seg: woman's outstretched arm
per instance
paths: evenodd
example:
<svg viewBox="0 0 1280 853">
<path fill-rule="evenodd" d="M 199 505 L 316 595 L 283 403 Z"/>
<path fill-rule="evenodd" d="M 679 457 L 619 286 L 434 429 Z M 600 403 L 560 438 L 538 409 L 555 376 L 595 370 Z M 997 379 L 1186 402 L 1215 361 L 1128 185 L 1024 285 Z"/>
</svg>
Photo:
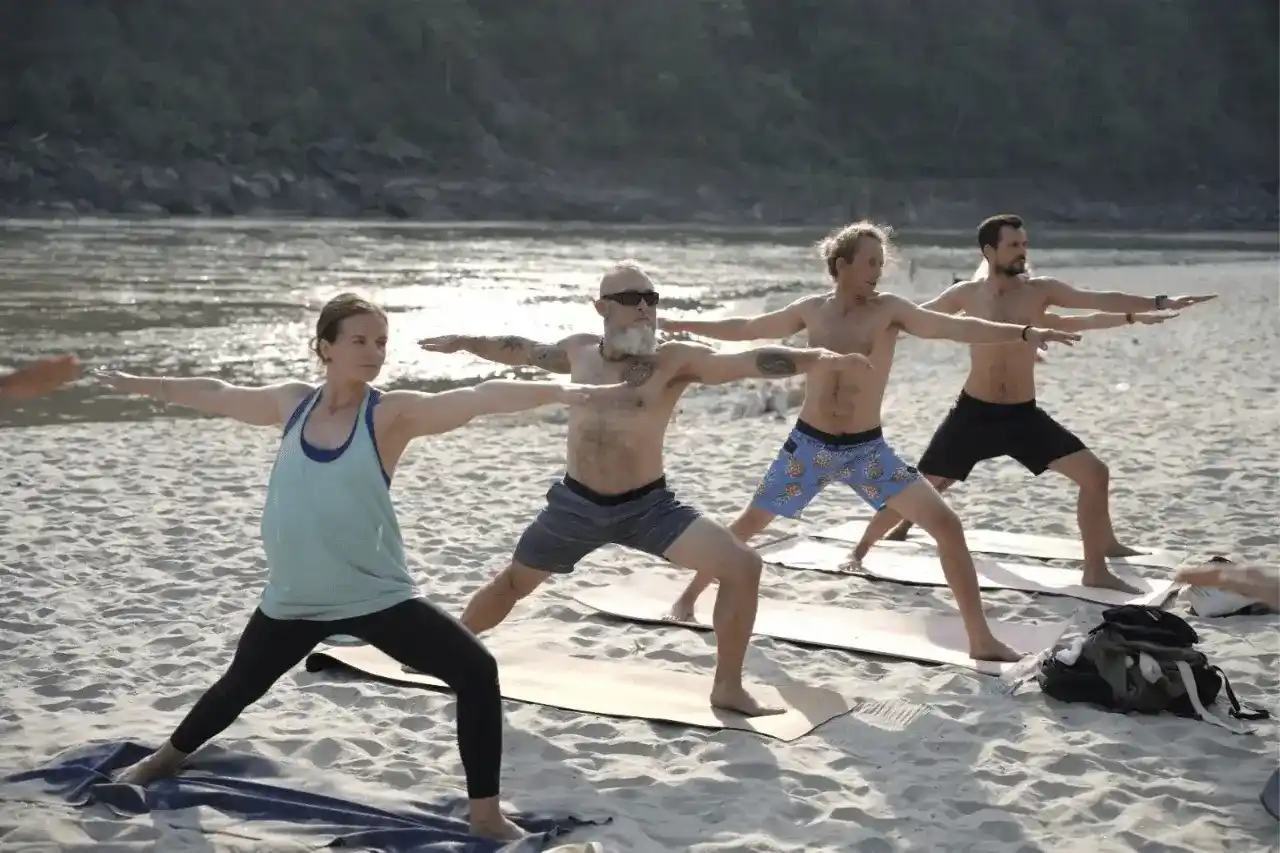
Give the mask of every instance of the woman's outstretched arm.
<svg viewBox="0 0 1280 853">
<path fill-rule="evenodd" d="M 208 414 L 225 417 L 254 426 L 282 426 L 289 415 L 311 389 L 309 385 L 294 380 L 265 386 L 236 386 L 219 379 L 194 377 L 189 378 L 145 377 L 110 371 L 104 371 L 93 374 L 106 384 L 126 393 L 152 397 L 165 403 L 178 405 Z"/>
</svg>

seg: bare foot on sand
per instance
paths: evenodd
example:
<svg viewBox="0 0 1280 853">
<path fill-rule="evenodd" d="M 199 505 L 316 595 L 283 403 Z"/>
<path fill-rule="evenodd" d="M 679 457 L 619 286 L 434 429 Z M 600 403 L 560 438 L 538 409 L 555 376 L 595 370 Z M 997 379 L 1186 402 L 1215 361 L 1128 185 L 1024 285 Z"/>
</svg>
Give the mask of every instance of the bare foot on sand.
<svg viewBox="0 0 1280 853">
<path fill-rule="evenodd" d="M 860 573 L 862 570 L 862 559 L 864 555 L 860 555 L 855 552 L 847 559 L 838 566 L 840 571 L 846 573 Z"/>
<path fill-rule="evenodd" d="M 970 641 L 969 655 L 973 660 L 997 662 L 1016 662 L 1022 659 L 1023 655 L 995 638 L 993 635 L 984 640 L 975 642 Z"/>
<path fill-rule="evenodd" d="M 740 685 L 727 686 L 715 685 L 710 695 L 710 704 L 714 707 L 739 713 L 749 717 L 774 715 L 785 713 L 785 708 L 774 706 L 768 706 L 761 703 L 753 697 Z"/>
<path fill-rule="evenodd" d="M 1126 582 L 1113 574 L 1105 568 L 1099 571 L 1086 571 L 1082 578 L 1082 585 L 1087 587 L 1120 591 L 1133 594 L 1141 593 L 1141 589 Z"/>
<path fill-rule="evenodd" d="M 115 782 L 145 787 L 156 780 L 172 775 L 174 769 L 164 766 L 161 762 L 155 761 L 155 756 L 151 755 L 134 764 L 119 771 L 114 778 Z"/>
<path fill-rule="evenodd" d="M 528 833 L 503 815 L 481 820 L 473 818 L 470 823 L 470 834 L 490 840 L 513 841 L 528 837 Z"/>
<path fill-rule="evenodd" d="M 664 621 L 687 623 L 697 623 L 694 610 L 694 603 L 680 598 L 663 617 Z"/>
<path fill-rule="evenodd" d="M 1109 558 L 1117 558 L 1135 556 L 1143 555 L 1145 552 L 1115 542 L 1107 550 L 1105 555 Z"/>
</svg>

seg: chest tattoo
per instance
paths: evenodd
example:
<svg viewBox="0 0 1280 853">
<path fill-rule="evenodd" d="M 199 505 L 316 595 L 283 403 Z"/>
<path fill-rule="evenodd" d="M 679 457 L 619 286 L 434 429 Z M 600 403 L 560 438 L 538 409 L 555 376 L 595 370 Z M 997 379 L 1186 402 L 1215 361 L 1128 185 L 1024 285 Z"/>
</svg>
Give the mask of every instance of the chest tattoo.
<svg viewBox="0 0 1280 853">
<path fill-rule="evenodd" d="M 623 381 L 629 386 L 634 388 L 642 386 L 650 380 L 654 373 L 654 365 L 649 362 L 636 361 L 631 363 L 626 369 L 623 374 Z"/>
</svg>

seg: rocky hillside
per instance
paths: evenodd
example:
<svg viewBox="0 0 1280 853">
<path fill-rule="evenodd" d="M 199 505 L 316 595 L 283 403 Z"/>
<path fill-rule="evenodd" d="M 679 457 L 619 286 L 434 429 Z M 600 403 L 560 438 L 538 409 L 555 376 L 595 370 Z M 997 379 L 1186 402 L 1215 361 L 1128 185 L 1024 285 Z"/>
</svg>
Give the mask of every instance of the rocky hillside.
<svg viewBox="0 0 1280 853">
<path fill-rule="evenodd" d="M 1258 227 L 1276 221 L 1277 4 L 1204 0 L 893 0 L 651 0 L 644 4 L 580 0 L 166 0 L 46 0 L 0 4 L 0 208 L 13 212 L 361 216 L 443 220 L 477 218 L 636 220 L 821 221 L 867 213 L 917 225 L 967 225 L 987 211 L 1014 208 L 1042 220 L 1158 227 Z"/>
</svg>

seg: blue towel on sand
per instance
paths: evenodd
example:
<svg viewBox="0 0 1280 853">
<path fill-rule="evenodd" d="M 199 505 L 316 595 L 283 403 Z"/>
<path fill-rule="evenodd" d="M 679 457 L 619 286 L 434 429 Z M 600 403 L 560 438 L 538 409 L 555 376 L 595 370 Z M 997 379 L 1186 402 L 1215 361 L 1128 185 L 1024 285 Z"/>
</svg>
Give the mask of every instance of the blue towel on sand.
<svg viewBox="0 0 1280 853">
<path fill-rule="evenodd" d="M 260 757 L 208 747 L 193 757 L 181 774 L 143 788 L 111 782 L 110 774 L 145 757 L 152 750 L 133 742 L 115 742 L 78 747 L 33 770 L 12 775 L 0 781 L 0 801 L 67 804 L 78 807 L 99 804 L 118 814 L 131 815 L 204 807 L 238 821 L 237 834 L 252 834 L 252 821 L 267 822 L 278 828 L 286 824 L 288 837 L 316 848 L 329 847 L 403 853 L 421 851 L 457 853 L 532 853 L 543 850 L 551 840 L 582 826 L 602 823 L 565 816 L 512 815 L 512 820 L 535 835 L 518 843 L 503 844 L 475 838 L 469 834 L 464 801 L 421 803 L 399 798 L 390 809 L 368 806 L 343 798 L 300 790 L 295 782 L 291 787 L 282 767 Z M 284 784 L 268 784 L 254 779 L 273 778 Z"/>
<path fill-rule="evenodd" d="M 1260 799 L 1267 812 L 1275 819 L 1280 821 L 1280 770 L 1276 770 L 1270 777 L 1266 783 L 1260 795 Z"/>
</svg>

